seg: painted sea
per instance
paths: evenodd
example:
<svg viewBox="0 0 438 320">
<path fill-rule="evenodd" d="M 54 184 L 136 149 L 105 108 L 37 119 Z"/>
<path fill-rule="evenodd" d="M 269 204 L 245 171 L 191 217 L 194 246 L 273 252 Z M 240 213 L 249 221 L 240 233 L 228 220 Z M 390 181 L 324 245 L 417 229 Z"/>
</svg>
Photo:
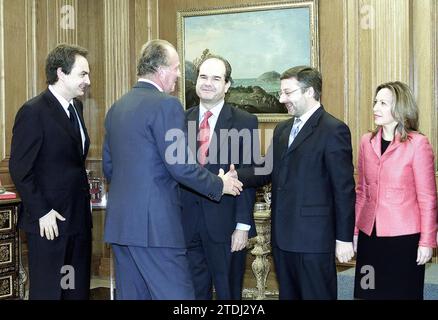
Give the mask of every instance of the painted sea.
<svg viewBox="0 0 438 320">
<path fill-rule="evenodd" d="M 226 101 L 230 104 L 247 111 L 251 113 L 287 113 L 287 109 L 279 102 L 277 93 L 280 88 L 280 74 L 274 71 L 270 71 L 262 74 L 256 78 L 249 78 L 233 79 L 232 85 L 226 96 Z M 199 104 L 199 98 L 197 97 L 195 88 L 196 78 L 192 63 L 186 61 L 186 69 L 185 96 L 186 108 L 190 108 Z"/>
<path fill-rule="evenodd" d="M 277 92 L 279 91 L 280 87 L 280 80 L 262 80 L 255 78 L 251 78 L 249 79 L 233 79 L 233 82 L 232 87 L 236 88 L 240 86 L 241 87 L 251 87 L 258 86 L 265 90 L 268 93 L 276 97 L 277 97 Z"/>
</svg>

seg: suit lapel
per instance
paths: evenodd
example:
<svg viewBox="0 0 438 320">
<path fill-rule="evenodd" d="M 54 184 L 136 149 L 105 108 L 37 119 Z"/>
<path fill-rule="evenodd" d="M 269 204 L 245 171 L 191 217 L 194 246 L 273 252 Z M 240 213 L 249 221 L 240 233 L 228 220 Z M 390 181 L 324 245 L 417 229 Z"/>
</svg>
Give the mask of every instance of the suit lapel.
<svg viewBox="0 0 438 320">
<path fill-rule="evenodd" d="M 228 141 L 228 134 L 221 139 L 220 130 L 222 129 L 227 130 L 228 133 L 232 126 L 232 118 L 231 107 L 225 103 L 220 113 L 217 121 L 215 127 L 214 132 L 216 136 L 216 142 L 218 146 L 217 151 L 216 153 L 220 152 L 221 149 L 223 144 Z"/>
<path fill-rule="evenodd" d="M 282 158 L 285 156 L 288 151 L 288 143 L 290 134 L 294 121 L 295 118 L 294 117 L 290 119 L 289 119 L 287 124 L 286 124 L 285 128 L 281 134 L 279 138 L 279 150 L 281 150 Z"/>
<path fill-rule="evenodd" d="M 321 107 L 317 109 L 307 121 L 301 129 L 289 148 L 287 150 L 285 154 L 286 155 L 290 154 L 292 152 L 304 141 L 313 133 L 314 129 L 318 124 L 319 120 L 322 115 L 324 111 L 323 107 L 321 105 Z M 290 129 L 289 132 L 290 134 Z"/>
<path fill-rule="evenodd" d="M 376 135 L 370 142 L 373 150 L 379 159 L 381 156 L 381 134 L 382 136 L 381 130 L 383 129 L 380 129 L 377 133 Z"/>
<path fill-rule="evenodd" d="M 66 131 L 75 142 L 76 142 L 77 148 L 82 156 L 82 149 L 81 145 L 82 145 L 81 137 L 78 137 L 74 131 L 74 129 L 70 123 L 70 121 L 67 115 L 62 106 L 59 102 L 48 89 L 44 92 L 44 96 L 48 103 L 47 105 L 49 109 L 51 114 L 55 119 L 62 129 Z M 78 112 L 79 114 L 82 112 Z"/>
<path fill-rule="evenodd" d="M 400 140 L 401 138 L 400 134 L 396 134 L 395 138 L 394 139 L 390 144 L 385 152 L 382 156 L 382 157 L 386 157 L 394 151 L 400 146 L 401 142 Z"/>
<path fill-rule="evenodd" d="M 383 155 L 381 153 L 381 148 L 382 132 L 383 128 L 380 128 L 376 135 L 371 141 L 372 149 L 373 149 L 375 153 L 379 158 L 386 157 L 396 149 L 400 146 L 400 134 L 396 134 L 396 135 L 394 139 L 389 145 Z"/>
<path fill-rule="evenodd" d="M 192 107 L 186 114 L 186 118 L 188 126 L 188 145 L 193 155 L 196 157 L 198 148 L 198 140 L 197 140 L 199 129 L 199 106 L 195 106 L 197 107 Z M 193 129 L 193 124 L 195 125 L 194 130 Z"/>
<path fill-rule="evenodd" d="M 83 114 L 83 105 L 81 101 L 77 99 L 74 99 L 74 105 L 75 105 L 78 112 L 78 113 L 82 128 L 83 128 L 85 139 L 84 146 L 84 150 L 83 154 L 86 159 L 87 154 L 89 149 L 90 141 L 87 129 L 85 125 Z"/>
</svg>

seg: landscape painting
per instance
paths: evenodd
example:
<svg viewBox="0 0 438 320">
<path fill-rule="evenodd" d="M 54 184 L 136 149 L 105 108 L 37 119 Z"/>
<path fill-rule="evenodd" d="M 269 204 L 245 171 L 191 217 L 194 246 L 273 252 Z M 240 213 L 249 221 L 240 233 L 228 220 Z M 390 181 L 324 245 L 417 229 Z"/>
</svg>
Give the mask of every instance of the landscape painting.
<svg viewBox="0 0 438 320">
<path fill-rule="evenodd" d="M 262 121 L 277 121 L 287 115 L 287 110 L 278 100 L 278 92 L 280 88 L 280 74 L 289 68 L 299 65 L 310 65 L 318 68 L 317 23 L 315 1 L 295 1 L 293 2 L 207 10 L 178 12 L 178 48 L 184 62 L 183 69 L 183 75 L 180 85 L 180 98 L 187 109 L 199 104 L 195 89 L 197 64 L 205 55 L 214 54 L 222 56 L 228 60 L 232 67 L 232 85 L 226 97 L 226 102 L 251 113 L 257 114 Z"/>
</svg>

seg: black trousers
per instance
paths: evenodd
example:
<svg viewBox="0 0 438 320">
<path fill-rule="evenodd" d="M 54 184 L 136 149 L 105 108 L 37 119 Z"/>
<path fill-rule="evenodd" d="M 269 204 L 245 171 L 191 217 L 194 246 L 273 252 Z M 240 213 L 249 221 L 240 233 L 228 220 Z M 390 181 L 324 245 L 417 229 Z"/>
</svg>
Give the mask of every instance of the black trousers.
<svg viewBox="0 0 438 320">
<path fill-rule="evenodd" d="M 29 269 L 29 299 L 34 300 L 89 300 L 91 257 L 91 229 L 84 233 L 67 236 L 59 236 L 53 240 L 48 240 L 37 234 L 26 233 L 28 245 Z"/>
<path fill-rule="evenodd" d="M 279 283 L 279 300 L 336 300 L 337 296 L 337 280 L 335 258 L 335 253 L 304 253 L 284 251 L 277 247 L 273 247 L 273 254 L 278 283 Z"/>
<path fill-rule="evenodd" d="M 187 245 L 187 255 L 195 291 L 195 296 L 197 300 L 209 300 L 213 299 L 212 290 L 214 284 L 217 300 L 239 300 L 241 299 L 247 252 L 246 248 L 240 251 L 235 252 L 231 252 L 231 233 L 229 237 L 230 241 L 225 243 L 212 241 L 208 233 L 203 215 L 198 219 L 197 228 L 197 232 Z"/>
</svg>

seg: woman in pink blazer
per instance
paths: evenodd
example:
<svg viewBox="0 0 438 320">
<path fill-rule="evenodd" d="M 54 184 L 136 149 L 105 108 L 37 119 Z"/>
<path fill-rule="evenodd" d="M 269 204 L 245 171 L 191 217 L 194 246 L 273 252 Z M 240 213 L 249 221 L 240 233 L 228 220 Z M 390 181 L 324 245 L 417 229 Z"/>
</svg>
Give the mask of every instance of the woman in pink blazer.
<svg viewBox="0 0 438 320">
<path fill-rule="evenodd" d="M 425 264 L 432 257 L 432 249 L 437 246 L 436 235 L 437 211 L 435 174 L 433 150 L 427 138 L 418 131 L 418 110 L 410 89 L 406 84 L 399 82 L 390 82 L 378 86 L 376 90 L 373 110 L 376 129 L 372 132 L 364 135 L 361 140 L 358 161 L 358 183 L 356 191 L 356 217 L 355 240 L 357 244 L 357 252 L 354 296 L 361 299 L 423 299 Z"/>
</svg>

